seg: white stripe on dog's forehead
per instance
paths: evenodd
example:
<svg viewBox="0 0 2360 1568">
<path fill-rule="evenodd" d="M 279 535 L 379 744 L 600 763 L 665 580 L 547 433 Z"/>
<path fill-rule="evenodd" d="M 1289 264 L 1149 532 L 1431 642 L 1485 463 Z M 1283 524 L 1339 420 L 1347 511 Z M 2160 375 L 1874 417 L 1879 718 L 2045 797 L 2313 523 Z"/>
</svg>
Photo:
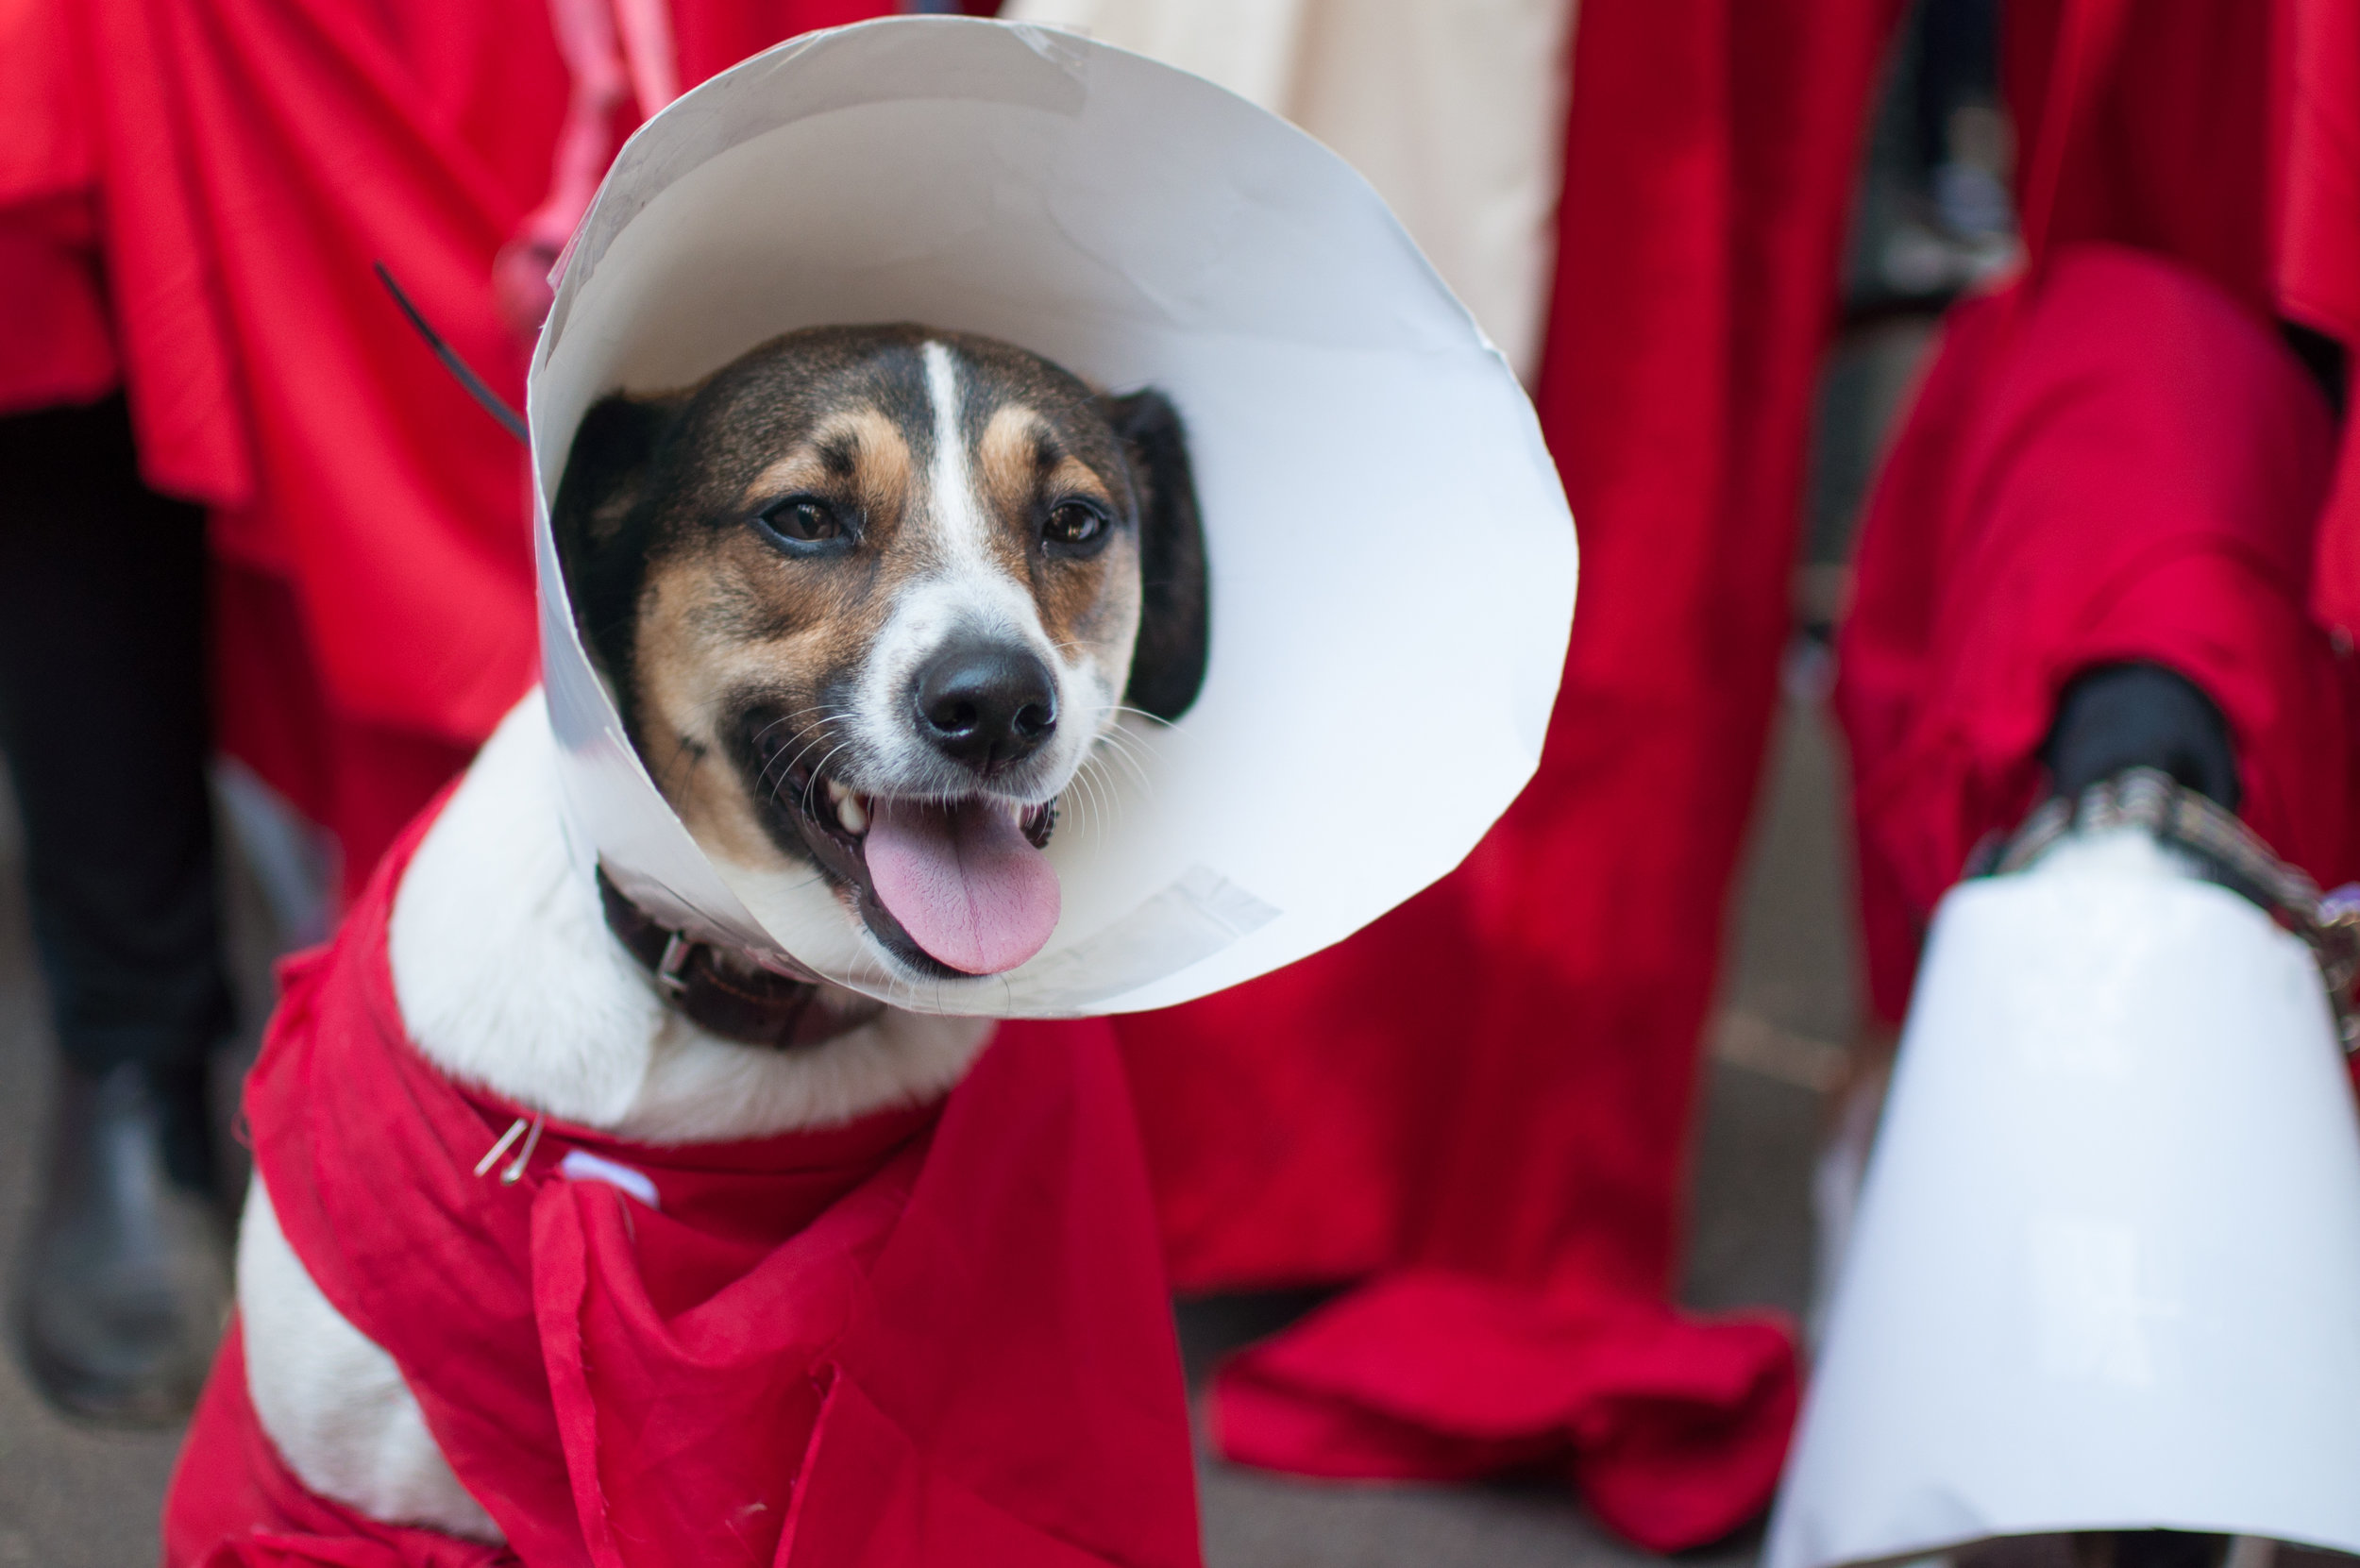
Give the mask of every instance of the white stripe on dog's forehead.
<svg viewBox="0 0 2360 1568">
<path fill-rule="evenodd" d="M 977 630 L 1010 633 L 1046 647 L 1038 608 L 1029 586 L 1012 574 L 990 536 L 995 525 L 988 503 L 979 493 L 966 432 L 965 402 L 969 388 L 961 360 L 948 344 L 928 340 L 921 348 L 929 397 L 934 448 L 928 473 L 929 508 L 937 564 L 926 598 L 948 599 Z"/>
<path fill-rule="evenodd" d="M 988 566 L 990 554 L 986 531 L 990 525 L 975 493 L 964 432 L 964 394 L 958 365 L 949 346 L 930 340 L 921 346 L 933 419 L 934 450 L 930 475 L 935 516 L 946 555 L 960 566 Z"/>
</svg>

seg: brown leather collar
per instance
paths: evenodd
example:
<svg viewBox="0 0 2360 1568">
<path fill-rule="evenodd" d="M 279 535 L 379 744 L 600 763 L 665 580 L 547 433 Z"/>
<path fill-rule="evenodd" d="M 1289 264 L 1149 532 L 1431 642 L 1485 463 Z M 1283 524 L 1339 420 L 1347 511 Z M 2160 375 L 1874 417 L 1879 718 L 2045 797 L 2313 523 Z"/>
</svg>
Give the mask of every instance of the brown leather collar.
<svg viewBox="0 0 2360 1568">
<path fill-rule="evenodd" d="M 883 1004 L 838 989 L 780 975 L 659 921 L 626 897 L 599 868 L 597 878 L 607 924 L 615 936 L 648 972 L 666 1003 L 707 1032 L 736 1041 L 778 1049 L 800 1049 L 823 1043 L 865 1023 L 883 1010 Z"/>
</svg>

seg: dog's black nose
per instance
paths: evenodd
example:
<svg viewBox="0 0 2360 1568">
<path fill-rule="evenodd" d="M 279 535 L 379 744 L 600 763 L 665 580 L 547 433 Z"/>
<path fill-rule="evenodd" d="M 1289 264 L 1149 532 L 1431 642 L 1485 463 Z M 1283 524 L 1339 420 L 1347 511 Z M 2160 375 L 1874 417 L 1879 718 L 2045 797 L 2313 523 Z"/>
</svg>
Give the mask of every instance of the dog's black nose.
<svg viewBox="0 0 2360 1568">
<path fill-rule="evenodd" d="M 942 648 L 919 673 L 915 700 L 919 732 L 946 755 L 987 774 L 1029 755 L 1050 737 L 1057 719 L 1054 678 L 1039 659 L 1020 645 L 979 639 L 960 639 Z"/>
</svg>

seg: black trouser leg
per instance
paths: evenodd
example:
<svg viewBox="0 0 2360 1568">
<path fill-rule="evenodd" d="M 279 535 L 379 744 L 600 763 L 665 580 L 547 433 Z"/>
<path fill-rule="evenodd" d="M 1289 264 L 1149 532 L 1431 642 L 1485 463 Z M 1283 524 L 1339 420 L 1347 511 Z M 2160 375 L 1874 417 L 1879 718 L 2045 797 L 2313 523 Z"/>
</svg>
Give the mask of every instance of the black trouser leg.
<svg viewBox="0 0 2360 1568">
<path fill-rule="evenodd" d="M 126 1063 L 145 1067 L 168 1098 L 201 1081 L 207 1054 L 228 1030 L 231 1011 L 222 955 L 207 764 L 204 538 L 199 509 L 157 496 L 140 484 L 127 418 L 121 399 L 0 418 L 0 733 L 25 826 L 32 925 L 59 1040 L 69 1066 L 93 1078 Z M 175 1176 L 200 1175 L 205 1149 L 169 1148 Z"/>
<path fill-rule="evenodd" d="M 87 1416 L 145 1424 L 177 1420 L 193 1405 L 231 1296 L 227 1254 L 211 1205 L 212 1152 L 204 1094 L 207 1059 L 231 1017 L 219 936 L 208 764 L 202 514 L 141 486 L 124 405 L 113 401 L 0 419 L 0 732 L 24 821 L 33 933 L 67 1070 L 50 1115 L 48 1172 L 17 1273 L 16 1329 L 26 1367 L 49 1400 Z"/>
<path fill-rule="evenodd" d="M 1913 149 L 1923 177 L 1950 159 L 1950 114 L 1966 104 L 1997 104 L 1998 100 L 1998 7 L 1995 0 L 1928 0 L 1922 10 L 1913 122 Z"/>
</svg>

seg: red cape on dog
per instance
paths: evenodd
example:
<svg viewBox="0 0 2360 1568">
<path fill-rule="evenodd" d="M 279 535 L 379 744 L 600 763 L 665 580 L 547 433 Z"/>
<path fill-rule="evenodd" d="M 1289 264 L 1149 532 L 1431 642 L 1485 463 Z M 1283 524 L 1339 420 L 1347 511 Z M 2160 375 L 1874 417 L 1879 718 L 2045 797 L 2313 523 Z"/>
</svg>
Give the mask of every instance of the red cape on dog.
<svg viewBox="0 0 2360 1568">
<path fill-rule="evenodd" d="M 286 966 L 283 999 L 245 1095 L 257 1162 L 289 1241 L 335 1308 L 395 1358 L 453 1470 L 508 1534 L 504 1549 L 367 1519 L 306 1491 L 273 1448 L 247 1401 L 243 1337 L 232 1324 L 165 1507 L 166 1564 L 531 1565 L 936 1565 L 1184 1568 L 1200 1560 L 1184 1391 L 1132 1113 L 1105 1025 L 1010 1024 L 947 1101 L 817 1132 L 722 1144 L 637 1146 L 548 1121 L 519 1182 L 474 1168 L 521 1112 L 447 1079 L 410 1046 L 396 1004 L 385 946 L 393 892 L 431 812 L 389 856 L 333 943 Z M 577 1149 L 645 1173 L 656 1204 L 559 1169 Z"/>
</svg>

